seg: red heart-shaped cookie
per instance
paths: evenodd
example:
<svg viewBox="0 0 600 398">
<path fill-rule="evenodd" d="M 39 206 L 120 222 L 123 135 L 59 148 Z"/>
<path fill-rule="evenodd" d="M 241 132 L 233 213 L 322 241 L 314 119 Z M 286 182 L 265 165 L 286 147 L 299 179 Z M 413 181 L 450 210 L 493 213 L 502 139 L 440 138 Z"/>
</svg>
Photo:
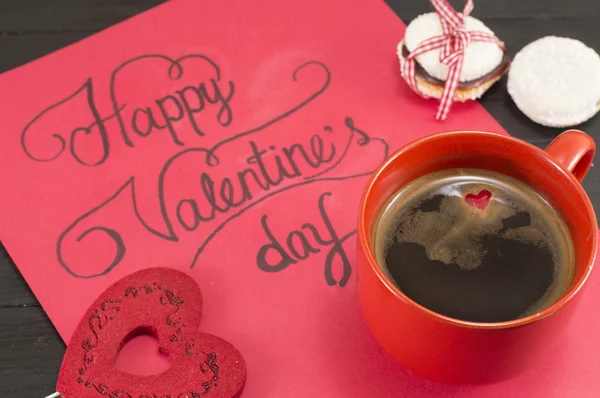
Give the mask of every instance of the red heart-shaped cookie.
<svg viewBox="0 0 600 398">
<path fill-rule="evenodd" d="M 482 190 L 477 194 L 468 193 L 465 198 L 470 205 L 475 207 L 480 210 L 484 210 L 487 206 L 492 196 L 491 192 L 487 190 Z"/>
<path fill-rule="evenodd" d="M 167 268 L 153 268 L 137 272 L 119 281 L 110 287 L 94 302 L 80 322 L 65 353 L 57 384 L 57 391 L 67 398 L 197 398 L 201 397 L 226 398 L 238 397 L 244 388 L 246 376 L 246 370 L 243 358 L 236 348 L 221 338 L 198 331 L 202 310 L 202 297 L 199 287 L 192 278 L 182 272 Z M 171 367 L 160 375 L 138 376 L 118 371 L 114 366 L 115 359 L 121 347 L 133 336 L 146 333 L 154 335 L 158 340 L 161 353 L 167 354 L 171 360 Z"/>
</svg>

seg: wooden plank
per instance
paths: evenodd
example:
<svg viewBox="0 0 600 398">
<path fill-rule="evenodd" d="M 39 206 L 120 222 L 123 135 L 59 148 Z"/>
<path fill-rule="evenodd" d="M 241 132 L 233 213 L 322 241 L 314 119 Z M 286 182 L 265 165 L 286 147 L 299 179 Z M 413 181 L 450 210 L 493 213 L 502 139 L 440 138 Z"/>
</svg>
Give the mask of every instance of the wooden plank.
<svg viewBox="0 0 600 398">
<path fill-rule="evenodd" d="M 598 51 L 600 51 L 600 37 L 597 30 L 582 28 L 582 25 L 595 24 L 595 21 L 584 21 L 576 19 L 561 19 L 551 20 L 539 19 L 527 21 L 521 20 L 509 20 L 497 19 L 495 20 L 486 21 L 486 25 L 495 32 L 498 37 L 505 42 L 509 54 L 514 55 L 527 44 L 542 37 L 550 35 L 568 37 L 579 40 Z"/>
<path fill-rule="evenodd" d="M 89 33 L 83 32 L 67 32 L 63 33 L 59 33 L 43 35 L 34 34 L 18 35 L 0 35 L 0 48 L 2 52 L 0 59 L 0 72 L 4 72 L 34 60 L 55 51 L 89 36 Z"/>
<path fill-rule="evenodd" d="M 38 302 L 25 281 L 19 272 L 14 263 L 10 258 L 3 245 L 0 245 L 0 309 L 11 307 L 26 307 L 39 306 Z M 0 327 L 4 322 L 2 320 Z"/>
<path fill-rule="evenodd" d="M 542 19 L 591 19 L 590 23 L 594 23 L 600 15 L 600 9 L 597 2 L 588 0 L 571 0 L 567 1 L 555 0 L 548 1 L 506 0 L 475 0 L 475 8 L 471 15 L 482 20 L 499 19 L 517 19 L 521 20 Z M 434 11 L 428 0 L 415 1 L 411 0 L 385 0 L 388 5 L 406 21 L 410 21 L 420 14 Z M 461 10 L 464 6 L 464 0 L 451 0 L 450 2 L 456 9 Z"/>
<path fill-rule="evenodd" d="M 551 35 L 568 37 L 579 40 L 600 52 L 600 36 L 597 29 L 586 29 L 585 26 L 590 26 L 595 24 L 596 19 L 588 21 L 577 18 L 545 19 L 542 18 L 529 20 L 521 19 L 490 19 L 485 21 L 486 25 L 504 42 L 510 55 L 513 56 L 526 45 L 531 42 L 542 37 Z M 403 20 L 408 23 L 416 16 L 401 9 L 406 4 L 421 4 L 427 2 L 401 2 L 403 5 L 396 10 Z"/>
<path fill-rule="evenodd" d="M 42 398 L 55 391 L 56 382 L 65 347 L 57 333 L 44 313 L 40 308 L 15 308 L 11 309 L 0 309 L 0 373 L 1 377 L 0 388 L 0 396 L 4 397 L 19 398 L 23 397 Z"/>
<path fill-rule="evenodd" d="M 138 13 L 160 4 L 165 0 L 55 0 L 51 1 L 31 0 L 1 0 L 0 5 L 0 34 L 7 34 L 67 32 L 96 32 Z M 484 20 L 497 19 L 518 19 L 522 20 L 539 19 L 594 19 L 600 17 L 600 9 L 595 1 L 583 0 L 559 1 L 487 0 L 483 1 L 477 1 L 473 16 Z M 406 22 L 418 15 L 433 10 L 428 1 L 387 0 L 387 2 Z M 464 0 L 452 0 L 451 3 L 458 8 L 462 7 Z"/>
<path fill-rule="evenodd" d="M 18 34 L 30 32 L 36 32 L 44 34 L 55 32 L 96 32 L 164 2 L 166 0 L 104 0 L 100 1 L 88 0 L 55 0 L 51 1 L 29 0 L 1 0 L 0 5 L 0 34 Z"/>
</svg>

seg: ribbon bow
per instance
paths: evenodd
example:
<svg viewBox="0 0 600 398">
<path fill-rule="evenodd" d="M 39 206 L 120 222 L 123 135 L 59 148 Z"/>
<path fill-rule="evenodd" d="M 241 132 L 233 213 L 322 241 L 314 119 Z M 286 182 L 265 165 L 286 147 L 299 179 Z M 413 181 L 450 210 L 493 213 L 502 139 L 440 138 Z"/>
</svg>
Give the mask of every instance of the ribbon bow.
<svg viewBox="0 0 600 398">
<path fill-rule="evenodd" d="M 465 51 L 471 42 L 494 42 L 504 51 L 505 50 L 503 42 L 493 35 L 488 33 L 476 31 L 467 31 L 465 24 L 465 17 L 469 15 L 475 6 L 473 0 L 466 0 L 462 14 L 453 9 L 447 0 L 430 0 L 439 17 L 443 31 L 442 35 L 432 37 L 420 43 L 414 51 L 406 58 L 401 73 L 412 90 L 427 99 L 428 97 L 420 91 L 417 85 L 415 69 L 415 58 L 424 53 L 440 48 L 440 62 L 449 67 L 449 72 L 436 116 L 437 120 L 445 120 L 450 110 L 458 84 L 463 65 Z"/>
</svg>

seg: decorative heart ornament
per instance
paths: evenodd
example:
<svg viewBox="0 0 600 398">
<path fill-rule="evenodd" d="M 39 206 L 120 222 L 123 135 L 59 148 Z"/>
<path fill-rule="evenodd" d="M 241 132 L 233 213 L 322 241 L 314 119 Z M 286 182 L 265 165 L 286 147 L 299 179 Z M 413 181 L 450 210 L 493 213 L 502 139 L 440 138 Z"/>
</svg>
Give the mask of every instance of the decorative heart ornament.
<svg viewBox="0 0 600 398">
<path fill-rule="evenodd" d="M 167 268 L 153 268 L 137 272 L 122 279 L 106 290 L 91 306 L 80 322 L 65 353 L 57 384 L 57 390 L 66 398 L 201 398 L 228 398 L 239 397 L 245 385 L 246 369 L 243 357 L 235 347 L 221 338 L 197 331 L 202 313 L 202 298 L 200 289 L 193 279 L 182 272 Z M 161 374 L 146 376 L 137 376 L 117 370 L 114 366 L 115 359 L 121 347 L 134 337 L 141 334 L 150 334 L 158 339 L 160 352 L 169 356 L 172 366 Z"/>
<path fill-rule="evenodd" d="M 487 190 L 481 190 L 478 194 L 474 194 L 470 193 L 466 195 L 465 199 L 470 205 L 475 207 L 480 210 L 484 210 L 487 206 L 492 196 L 491 192 Z"/>
</svg>

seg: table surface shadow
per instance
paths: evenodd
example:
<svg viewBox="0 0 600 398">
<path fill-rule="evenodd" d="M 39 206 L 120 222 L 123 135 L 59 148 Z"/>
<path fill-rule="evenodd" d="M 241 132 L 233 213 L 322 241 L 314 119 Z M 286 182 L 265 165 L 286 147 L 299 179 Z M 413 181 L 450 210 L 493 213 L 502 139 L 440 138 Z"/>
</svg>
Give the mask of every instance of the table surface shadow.
<svg viewBox="0 0 600 398">
<path fill-rule="evenodd" d="M 16 398 L 42 398 L 54 392 L 57 377 L 65 346 L 4 248 L 1 249 L 0 260 L 0 396 Z M 84 38 L 161 3 L 159 0 L 1 0 L 0 5 L 0 46 L 2 53 L 0 60 L 0 72 L 6 71 Z M 511 56 L 528 43 L 545 35 L 565 36 L 580 39 L 589 46 L 600 51 L 600 6 L 593 0 L 497 0 L 493 1 L 478 1 L 472 15 L 482 20 L 504 41 Z M 488 92 L 480 102 L 512 135 L 543 148 L 563 130 L 543 127 L 531 122 L 518 111 L 506 92 L 506 79 L 503 79 Z M 427 0 L 388 0 L 388 5 L 406 22 L 423 13 L 432 11 Z M 583 184 L 595 207 L 600 206 L 600 170 L 593 166 Z M 596 141 L 600 136 L 600 116 L 577 127 L 590 134 Z M 453 0 L 452 4 L 458 7 L 465 2 Z"/>
</svg>

